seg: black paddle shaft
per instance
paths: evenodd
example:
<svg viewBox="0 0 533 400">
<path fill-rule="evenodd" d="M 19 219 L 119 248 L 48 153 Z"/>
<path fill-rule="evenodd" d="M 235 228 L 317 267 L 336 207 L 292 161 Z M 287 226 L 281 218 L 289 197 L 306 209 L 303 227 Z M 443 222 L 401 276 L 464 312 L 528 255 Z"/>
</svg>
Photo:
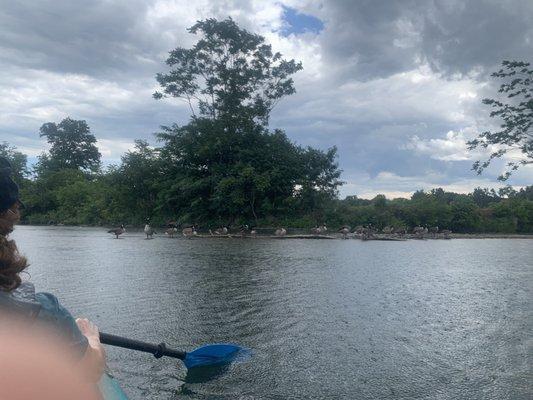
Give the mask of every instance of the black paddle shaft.
<svg viewBox="0 0 533 400">
<path fill-rule="evenodd" d="M 111 334 L 100 332 L 100 339 L 101 343 L 113 346 L 125 348 L 153 354 L 157 358 L 161 358 L 162 356 L 166 356 L 181 359 L 179 360 L 184 360 L 187 353 L 182 351 L 170 349 L 166 347 L 165 343 L 155 344 L 148 343 L 131 339 L 118 336 Z"/>
</svg>

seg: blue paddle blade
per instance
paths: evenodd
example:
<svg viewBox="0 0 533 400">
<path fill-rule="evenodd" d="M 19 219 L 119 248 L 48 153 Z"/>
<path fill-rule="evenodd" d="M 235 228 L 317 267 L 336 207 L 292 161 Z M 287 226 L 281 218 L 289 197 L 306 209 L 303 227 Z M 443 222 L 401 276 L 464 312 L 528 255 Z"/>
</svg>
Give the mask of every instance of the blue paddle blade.
<svg viewBox="0 0 533 400">
<path fill-rule="evenodd" d="M 231 344 L 209 344 L 211 345 L 206 345 L 187 353 L 184 362 L 185 365 L 188 369 L 198 367 L 223 365 L 231 363 L 239 354 L 243 348 L 239 346 Z"/>
</svg>

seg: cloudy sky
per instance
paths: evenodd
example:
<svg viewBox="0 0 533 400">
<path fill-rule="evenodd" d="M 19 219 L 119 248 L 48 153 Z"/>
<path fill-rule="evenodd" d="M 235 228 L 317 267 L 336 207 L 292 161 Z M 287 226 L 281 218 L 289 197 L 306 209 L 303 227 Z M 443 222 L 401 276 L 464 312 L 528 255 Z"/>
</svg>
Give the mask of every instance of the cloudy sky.
<svg viewBox="0 0 533 400">
<path fill-rule="evenodd" d="M 174 100 L 154 101 L 151 96 L 156 88 L 155 73 L 166 71 L 164 64 L 168 51 L 178 46 L 189 47 L 196 39 L 185 30 L 199 19 L 232 17 L 242 27 L 261 34 L 286 57 L 301 60 L 305 69 L 295 76 L 297 93 L 283 101 L 274 112 L 271 121 L 272 128 L 283 128 L 296 143 L 324 148 L 336 145 L 339 149 L 339 162 L 345 183 L 340 196 L 355 194 L 361 197 L 372 197 L 379 192 L 392 196 L 407 196 L 415 190 L 439 187 L 464 193 L 478 186 L 497 187 L 496 177 L 503 171 L 504 163 L 498 162 L 480 177 L 470 170 L 472 162 L 486 154 L 467 151 L 465 142 L 479 132 L 495 126 L 481 100 L 496 93 L 497 83 L 489 76 L 505 58 L 533 62 L 533 0 L 282 0 L 278 1 L 256 0 L 93 0 L 0 0 L 0 141 L 7 141 L 34 159 L 47 147 L 37 134 L 43 122 L 58 122 L 67 116 L 87 120 L 97 138 L 105 163 L 117 162 L 138 137 L 155 144 L 153 133 L 162 125 L 187 122 L 189 116 L 185 104 Z M 533 183 L 532 167 L 522 169 L 508 182 L 518 187 Z"/>
</svg>

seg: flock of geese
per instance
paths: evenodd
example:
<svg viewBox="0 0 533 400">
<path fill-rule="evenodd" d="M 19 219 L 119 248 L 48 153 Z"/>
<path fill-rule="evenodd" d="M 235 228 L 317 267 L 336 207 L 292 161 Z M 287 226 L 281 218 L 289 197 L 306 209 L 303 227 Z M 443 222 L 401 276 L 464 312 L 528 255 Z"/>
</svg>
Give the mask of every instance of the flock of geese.
<svg viewBox="0 0 533 400">
<path fill-rule="evenodd" d="M 198 235 L 197 225 L 194 225 L 183 228 L 181 232 L 184 237 L 190 238 Z M 178 228 L 176 222 L 169 222 L 164 232 L 165 235 L 171 238 L 178 233 Z M 229 234 L 229 226 L 223 226 L 214 230 L 209 229 L 208 231 L 211 236 L 225 236 Z M 246 235 L 255 236 L 257 235 L 257 231 L 255 227 L 250 228 L 248 225 L 242 225 L 239 230 L 240 235 Z M 150 224 L 148 220 L 144 227 L 143 231 L 146 236 L 146 239 L 153 239 L 153 235 L 158 233 L 154 229 Z M 124 234 L 126 231 L 124 224 L 122 224 L 118 227 L 107 231 L 107 233 L 113 234 L 117 240 L 120 235 Z M 275 231 L 275 236 L 285 236 L 288 231 L 284 228 L 280 228 Z"/>
<path fill-rule="evenodd" d="M 353 230 L 348 225 L 344 225 L 336 231 L 341 234 L 343 239 L 347 239 L 351 234 L 364 239 L 370 239 L 379 233 L 390 236 L 401 237 L 409 233 L 405 227 L 400 228 L 387 226 L 380 230 L 369 224 L 356 226 Z M 445 237 L 452 233 L 450 230 L 439 230 L 438 226 L 431 227 L 423 226 L 416 226 L 411 231 L 412 237 L 419 238 L 424 238 L 428 236 L 435 238 L 439 233 Z M 249 236 L 254 237 L 258 234 L 256 227 L 251 227 L 247 225 L 242 225 L 239 229 L 240 236 Z M 166 224 L 164 234 L 171 238 L 178 233 L 178 224 L 172 221 Z M 195 225 L 184 227 L 181 232 L 184 237 L 189 238 L 198 236 L 198 227 Z M 228 226 L 223 226 L 214 230 L 208 229 L 209 236 L 229 236 L 230 230 Z M 317 225 L 310 230 L 311 234 L 317 236 L 327 234 L 328 230 L 326 224 Z M 153 239 L 153 235 L 157 233 L 148 220 L 144 227 L 144 233 L 147 239 Z M 107 232 L 114 235 L 117 240 L 126 230 L 124 224 L 121 224 L 118 228 L 111 229 Z M 274 235 L 278 237 L 283 237 L 287 235 L 287 230 L 282 227 L 275 230 Z"/>
</svg>

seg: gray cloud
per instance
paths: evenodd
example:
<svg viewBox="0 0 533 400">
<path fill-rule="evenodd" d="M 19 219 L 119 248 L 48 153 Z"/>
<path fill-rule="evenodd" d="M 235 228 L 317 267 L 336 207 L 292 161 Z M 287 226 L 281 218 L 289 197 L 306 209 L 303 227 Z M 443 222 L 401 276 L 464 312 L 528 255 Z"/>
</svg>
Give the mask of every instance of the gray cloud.
<svg viewBox="0 0 533 400">
<path fill-rule="evenodd" d="M 505 58 L 531 59 L 533 52 L 533 2 L 526 0 L 441 1 L 437 0 L 335 1 L 282 0 L 283 4 L 320 18 L 326 26 L 321 33 L 284 37 L 279 34 L 283 26 L 281 5 L 278 1 L 252 2 L 245 0 L 200 0 L 194 3 L 178 0 L 80 1 L 0 1 L 0 125 L 0 140 L 7 140 L 34 155 L 43 145 L 37 134 L 40 124 L 49 121 L 58 121 L 66 116 L 87 120 L 101 143 L 107 161 L 116 160 L 135 138 L 152 139 L 159 125 L 187 121 L 188 113 L 181 103 L 172 100 L 154 101 L 150 96 L 155 88 L 154 73 L 165 70 L 164 60 L 168 51 L 177 46 L 189 46 L 195 39 L 185 31 L 199 18 L 232 16 L 241 26 L 264 35 L 288 57 L 304 60 L 304 71 L 296 76 L 297 94 L 285 100 L 272 115 L 272 126 L 285 129 L 291 138 L 301 144 L 325 148 L 337 144 L 345 180 L 349 182 L 341 193 L 404 192 L 428 185 L 464 187 L 493 182 L 503 166 L 498 162 L 481 179 L 470 171 L 471 160 L 458 157 L 453 147 L 461 148 L 461 142 L 446 142 L 448 132 L 474 132 L 492 124 L 480 99 L 496 92 L 487 75 Z M 531 183 L 533 172 L 529 169 L 516 175 L 511 182 L 518 185 Z M 420 140 L 420 146 L 413 145 L 413 140 Z"/>
<path fill-rule="evenodd" d="M 490 70 L 504 59 L 531 59 L 533 55 L 533 2 L 526 0 L 414 0 L 364 1 L 338 0 L 324 3 L 324 7 L 315 10 L 326 21 L 327 29 L 321 40 L 324 52 L 330 63 L 347 79 L 372 79 L 411 69 L 425 62 L 429 63 L 436 71 L 448 74 L 460 73 L 467 74 L 476 69 Z"/>
<path fill-rule="evenodd" d="M 23 67 L 44 69 L 55 72 L 80 73 L 96 76 L 104 76 L 126 70 L 137 70 L 143 67 L 142 59 L 153 59 L 159 48 L 158 42 L 142 24 L 147 7 L 146 2 L 133 0 L 120 2 L 96 1 L 3 1 L 0 10 L 0 40 L 4 61 Z"/>
</svg>

